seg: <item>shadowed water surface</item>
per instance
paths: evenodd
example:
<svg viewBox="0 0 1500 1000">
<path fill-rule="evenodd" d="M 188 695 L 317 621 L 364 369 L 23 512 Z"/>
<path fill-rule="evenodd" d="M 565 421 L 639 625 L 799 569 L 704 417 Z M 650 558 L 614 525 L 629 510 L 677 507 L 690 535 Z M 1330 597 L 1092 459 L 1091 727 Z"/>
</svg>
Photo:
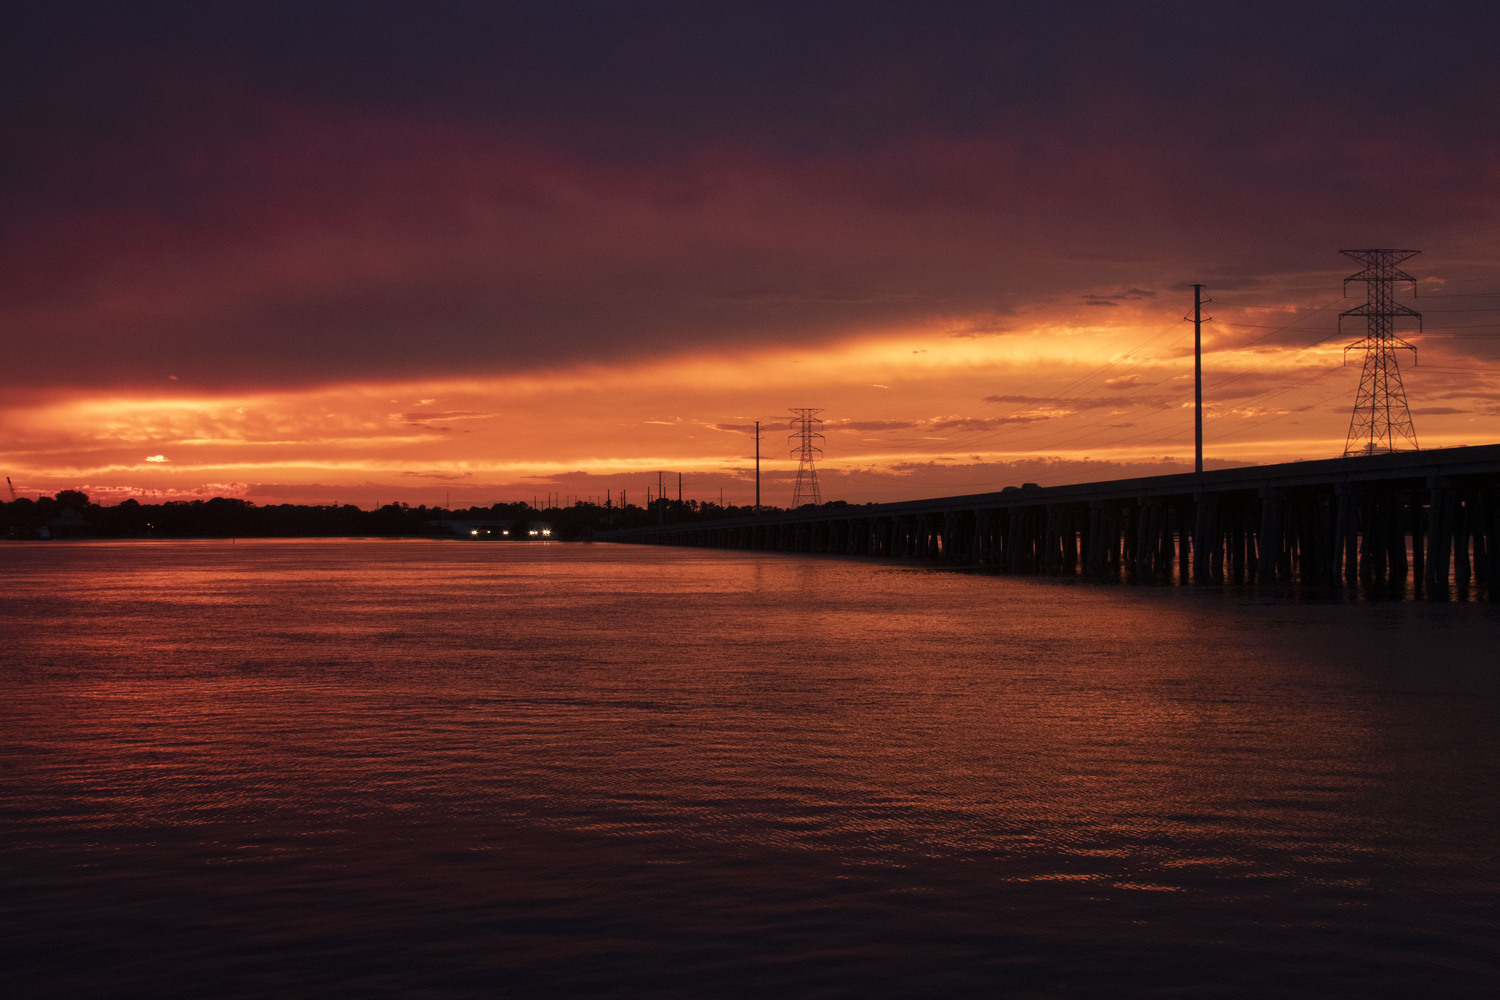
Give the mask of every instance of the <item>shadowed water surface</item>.
<svg viewBox="0 0 1500 1000">
<path fill-rule="evenodd" d="M 1500 993 L 1497 610 L 1488 604 L 1293 603 L 1218 590 L 1107 588 L 922 571 L 870 562 L 636 547 L 368 541 L 0 544 L 6 642 L 0 653 L 0 989 L 8 996 L 766 996 L 942 996 L 978 990 L 998 996 L 1491 996 Z"/>
</svg>

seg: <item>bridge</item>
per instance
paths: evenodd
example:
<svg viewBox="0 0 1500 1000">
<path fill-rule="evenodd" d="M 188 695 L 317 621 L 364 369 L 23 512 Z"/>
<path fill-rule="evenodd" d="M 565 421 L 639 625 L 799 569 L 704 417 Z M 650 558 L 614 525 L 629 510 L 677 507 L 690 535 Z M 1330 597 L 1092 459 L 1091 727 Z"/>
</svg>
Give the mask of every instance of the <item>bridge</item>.
<svg viewBox="0 0 1500 1000">
<path fill-rule="evenodd" d="M 598 536 L 608 541 L 891 558 L 1020 574 L 1070 575 L 1134 583 L 1251 583 L 1335 587 L 1346 582 L 1371 585 L 1432 598 L 1477 584 L 1494 599 L 1500 590 L 1489 585 L 1500 577 L 1500 444 L 1475 447 L 1393 453 L 1052 487 L 1010 487 L 998 492 L 878 505 L 808 507 L 749 518 L 672 524 L 620 530 Z"/>
</svg>

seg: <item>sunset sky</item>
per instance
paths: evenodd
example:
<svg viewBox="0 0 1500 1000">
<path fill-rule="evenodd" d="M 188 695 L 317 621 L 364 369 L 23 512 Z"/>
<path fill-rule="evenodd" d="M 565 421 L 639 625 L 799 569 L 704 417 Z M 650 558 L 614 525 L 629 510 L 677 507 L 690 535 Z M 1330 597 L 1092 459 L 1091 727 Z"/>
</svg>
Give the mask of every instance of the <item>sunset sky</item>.
<svg viewBox="0 0 1500 1000">
<path fill-rule="evenodd" d="M 256 502 L 469 505 L 560 496 L 644 499 L 661 472 L 690 499 L 752 501 L 756 420 L 762 424 L 764 502 L 791 503 L 790 408 L 821 407 L 823 499 L 895 500 L 1191 470 L 1193 453 L 1192 283 L 1205 284 L 1205 449 L 1209 468 L 1340 455 L 1360 374 L 1362 319 L 1338 317 L 1365 300 L 1343 248 L 1408 247 L 1424 329 L 1397 327 L 1420 351 L 1400 357 L 1417 434 L 1424 448 L 1500 441 L 1500 7 L 1492 3 L 1277 3 L 496 2 L 110 2 L 13 5 L 0 38 L 0 338 L 0 468 L 23 497 L 81 488 L 97 502 L 236 496 Z"/>
</svg>

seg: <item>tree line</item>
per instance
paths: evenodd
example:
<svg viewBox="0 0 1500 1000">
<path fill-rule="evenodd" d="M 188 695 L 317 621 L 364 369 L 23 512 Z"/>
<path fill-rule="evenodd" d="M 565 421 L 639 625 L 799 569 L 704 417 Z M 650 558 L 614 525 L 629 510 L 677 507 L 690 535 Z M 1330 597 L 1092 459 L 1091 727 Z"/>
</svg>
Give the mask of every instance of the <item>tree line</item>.
<svg viewBox="0 0 1500 1000">
<path fill-rule="evenodd" d="M 754 508 L 687 500 L 660 499 L 648 506 L 609 506 L 581 501 L 571 506 L 539 509 L 523 502 L 453 509 L 392 503 L 368 511 L 352 504 L 335 505 L 258 504 L 239 498 L 144 503 L 131 498 L 112 505 L 94 504 L 83 491 L 63 490 L 54 496 L 16 499 L 0 505 L 0 536 L 8 539 L 79 538 L 390 537 L 441 537 L 461 534 L 451 522 L 476 521 L 507 521 L 513 525 L 510 538 L 528 539 L 531 527 L 545 526 L 556 540 L 578 540 L 617 528 L 751 516 Z M 832 501 L 822 506 L 847 506 L 843 501 Z M 780 508 L 761 506 L 766 513 Z"/>
</svg>

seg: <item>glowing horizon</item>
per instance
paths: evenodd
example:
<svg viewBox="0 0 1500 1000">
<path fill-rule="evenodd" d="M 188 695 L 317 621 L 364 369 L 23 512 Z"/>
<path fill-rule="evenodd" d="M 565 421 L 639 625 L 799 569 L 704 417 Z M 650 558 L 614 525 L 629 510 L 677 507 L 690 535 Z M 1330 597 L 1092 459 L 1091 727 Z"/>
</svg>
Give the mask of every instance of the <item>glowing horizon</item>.
<svg viewBox="0 0 1500 1000">
<path fill-rule="evenodd" d="M 229 394 L 86 393 L 7 411 L 5 460 L 19 492 L 42 494 L 79 488 L 97 499 L 203 497 L 209 492 L 271 502 L 320 502 L 333 489 L 375 505 L 377 496 L 474 494 L 490 503 L 520 499 L 540 491 L 595 495 L 653 488 L 657 471 L 683 472 L 701 498 L 743 499 L 753 488 L 754 420 L 762 420 L 762 473 L 780 490 L 796 467 L 785 439 L 790 413 L 776 411 L 773 397 L 822 405 L 827 441 L 820 468 L 827 498 L 861 502 L 911 498 L 913 467 L 969 470 L 971 486 L 1008 486 L 1018 463 L 1049 463 L 1057 475 L 1149 471 L 1192 463 L 1191 324 L 1138 317 L 1123 326 L 1058 321 L 986 336 L 954 336 L 949 327 L 908 330 L 796 349 L 762 349 L 719 358 L 701 351 L 608 368 L 585 365 L 499 376 L 336 385 Z M 1212 466 L 1328 457 L 1340 453 L 1358 372 L 1338 367 L 1342 348 L 1328 345 L 1238 351 L 1216 330 L 1206 350 L 1206 458 Z M 1446 413 L 1418 421 L 1427 446 L 1489 443 L 1486 426 Z M 946 477 L 933 476 L 931 495 L 942 495 Z M 548 414 L 543 424 L 525 419 L 529 410 Z"/>
</svg>

